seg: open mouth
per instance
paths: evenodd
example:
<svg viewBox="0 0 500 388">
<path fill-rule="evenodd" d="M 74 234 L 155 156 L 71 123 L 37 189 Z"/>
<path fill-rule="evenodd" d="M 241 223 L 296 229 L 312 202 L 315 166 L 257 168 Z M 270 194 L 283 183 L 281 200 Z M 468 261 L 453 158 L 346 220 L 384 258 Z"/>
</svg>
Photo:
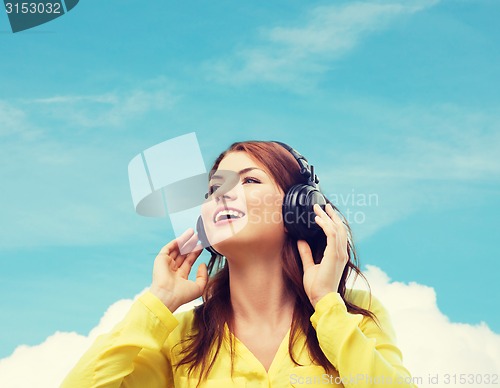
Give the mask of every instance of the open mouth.
<svg viewBox="0 0 500 388">
<path fill-rule="evenodd" d="M 217 223 L 221 221 L 228 220 L 234 220 L 239 219 L 245 216 L 245 213 L 235 209 L 223 209 L 225 210 L 221 210 L 216 213 L 213 219 L 214 223 Z"/>
</svg>

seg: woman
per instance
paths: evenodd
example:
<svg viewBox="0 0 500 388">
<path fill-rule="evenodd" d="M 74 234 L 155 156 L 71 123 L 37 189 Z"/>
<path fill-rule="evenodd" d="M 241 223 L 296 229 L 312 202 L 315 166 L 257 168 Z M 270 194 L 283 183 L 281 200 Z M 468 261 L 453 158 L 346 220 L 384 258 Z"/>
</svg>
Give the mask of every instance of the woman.
<svg viewBox="0 0 500 388">
<path fill-rule="evenodd" d="M 412 387 L 410 374 L 403 365 L 401 353 L 395 344 L 395 336 L 387 312 L 369 292 L 346 289 L 346 280 L 350 273 L 360 274 L 348 224 L 330 203 L 326 206 L 313 205 L 314 227 L 321 232 L 303 239 L 297 239 L 292 220 L 286 220 L 282 207 L 285 194 L 295 184 L 314 184 L 314 172 L 308 181 L 293 151 L 275 142 L 250 141 L 235 143 L 219 156 L 210 172 L 210 195 L 202 208 L 203 227 L 201 231 L 212 244 L 210 263 L 198 266 L 196 281 L 187 280 L 190 271 L 201 251 L 196 233 L 190 230 L 163 247 L 155 260 L 152 285 L 133 305 L 126 318 L 109 333 L 98 338 L 63 383 L 63 387 L 280 387 L 322 385 L 361 387 L 388 385 Z M 193 310 L 172 315 L 178 307 L 195 299 L 202 295 L 204 303 Z M 239 174 L 236 184 L 222 190 L 221 171 Z M 211 276 L 216 264 L 216 273 Z"/>
</svg>

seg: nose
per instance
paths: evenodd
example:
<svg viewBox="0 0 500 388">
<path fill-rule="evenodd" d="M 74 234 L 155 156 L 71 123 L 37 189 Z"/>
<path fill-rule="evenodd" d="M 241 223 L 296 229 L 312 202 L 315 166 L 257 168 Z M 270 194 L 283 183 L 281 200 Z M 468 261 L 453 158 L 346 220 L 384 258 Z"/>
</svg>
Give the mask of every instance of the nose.
<svg viewBox="0 0 500 388">
<path fill-rule="evenodd" d="M 217 190 L 214 194 L 214 197 L 217 203 L 221 201 L 222 200 L 233 200 L 237 199 L 238 196 L 237 191 L 237 185 L 230 185 L 232 186 L 227 185 L 227 187 L 222 186 L 222 187 Z"/>
</svg>

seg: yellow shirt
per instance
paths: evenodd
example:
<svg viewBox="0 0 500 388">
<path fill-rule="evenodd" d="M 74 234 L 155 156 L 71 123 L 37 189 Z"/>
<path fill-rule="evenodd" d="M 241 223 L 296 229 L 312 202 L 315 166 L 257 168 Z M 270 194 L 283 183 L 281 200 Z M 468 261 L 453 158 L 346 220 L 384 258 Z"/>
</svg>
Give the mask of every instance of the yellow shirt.
<svg viewBox="0 0 500 388">
<path fill-rule="evenodd" d="M 402 355 L 395 343 L 395 335 L 387 311 L 373 295 L 370 310 L 377 315 L 381 329 L 369 317 L 348 313 L 344 302 L 338 293 L 331 292 L 318 301 L 310 320 L 316 331 L 320 347 L 339 373 L 327 374 L 321 366 L 313 365 L 308 353 L 303 334 L 294 345 L 293 353 L 297 361 L 305 366 L 295 366 L 288 353 L 289 331 L 281 343 L 268 372 L 244 344 L 234 337 L 236 350 L 233 379 L 230 375 L 230 353 L 228 340 L 224 341 L 207 381 L 200 384 L 200 388 L 246 387 L 265 388 L 330 386 L 359 388 L 392 386 L 403 387 L 416 387 L 411 381 L 410 372 L 402 365 Z M 172 367 L 179 359 L 179 346 L 173 349 L 189 332 L 194 315 L 192 310 L 174 314 L 156 297 L 148 291 L 144 293 L 135 301 L 127 315 L 110 333 L 99 336 L 62 383 L 62 388 L 119 387 L 142 388 L 179 387 L 184 388 L 195 387 L 198 379 L 193 375 L 187 379 L 187 365 L 182 365 L 176 372 Z M 366 291 L 349 290 L 346 299 L 363 308 L 368 308 L 369 295 Z M 226 335 L 232 335 L 225 325 Z"/>
</svg>

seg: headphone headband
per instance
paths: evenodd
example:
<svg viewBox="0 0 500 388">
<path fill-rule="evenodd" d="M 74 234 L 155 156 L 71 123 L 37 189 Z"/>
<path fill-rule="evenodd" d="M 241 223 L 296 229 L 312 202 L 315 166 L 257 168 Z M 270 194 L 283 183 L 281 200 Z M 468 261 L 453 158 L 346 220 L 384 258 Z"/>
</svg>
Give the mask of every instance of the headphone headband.
<svg viewBox="0 0 500 388">
<path fill-rule="evenodd" d="M 314 166 L 310 166 L 306 158 L 296 150 L 285 143 L 278 141 L 272 141 L 275 143 L 279 144 L 292 154 L 295 159 L 298 163 L 300 167 L 300 174 L 306 177 L 309 185 L 317 187 L 319 183 L 319 179 L 314 172 Z"/>
</svg>

